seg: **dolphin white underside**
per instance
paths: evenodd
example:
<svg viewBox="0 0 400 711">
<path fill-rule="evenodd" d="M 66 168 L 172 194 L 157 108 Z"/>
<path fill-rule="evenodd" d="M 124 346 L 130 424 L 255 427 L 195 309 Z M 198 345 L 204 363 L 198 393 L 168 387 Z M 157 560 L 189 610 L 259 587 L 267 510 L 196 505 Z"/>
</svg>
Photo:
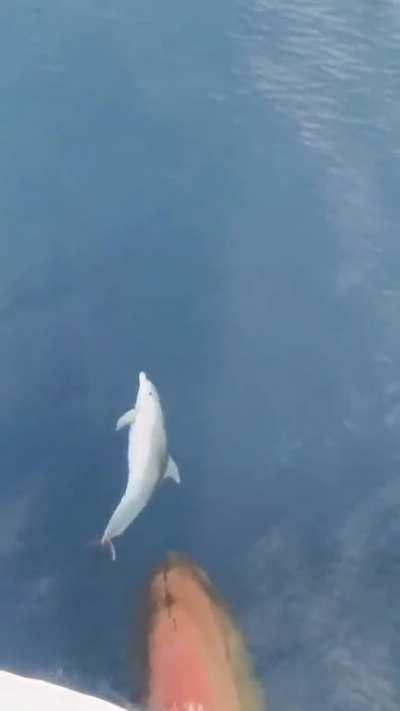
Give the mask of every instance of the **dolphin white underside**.
<svg viewBox="0 0 400 711">
<path fill-rule="evenodd" d="M 111 543 L 111 539 L 115 537 L 120 536 L 141 512 L 147 504 L 159 479 L 153 475 L 148 478 L 150 484 L 140 490 L 136 490 L 136 486 L 128 484 L 127 488 L 118 505 L 114 511 L 104 532 L 102 539 L 102 544 Z M 178 467 L 172 457 L 168 457 L 167 464 L 164 475 L 160 478 L 171 478 L 179 485 L 180 479 Z"/>
</svg>

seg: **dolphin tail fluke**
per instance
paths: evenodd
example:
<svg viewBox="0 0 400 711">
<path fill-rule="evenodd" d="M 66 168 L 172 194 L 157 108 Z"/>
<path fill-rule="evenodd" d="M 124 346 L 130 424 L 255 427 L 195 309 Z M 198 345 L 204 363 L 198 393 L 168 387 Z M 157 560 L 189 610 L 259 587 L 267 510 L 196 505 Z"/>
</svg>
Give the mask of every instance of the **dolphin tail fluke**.
<svg viewBox="0 0 400 711">
<path fill-rule="evenodd" d="M 116 551 L 111 539 L 106 542 L 109 547 L 112 561 L 114 562 L 116 559 Z"/>
<path fill-rule="evenodd" d="M 109 548 L 112 561 L 116 561 L 116 551 L 111 539 L 107 539 L 103 538 L 98 538 L 91 540 L 86 543 L 86 547 L 102 547 L 106 546 Z"/>
<path fill-rule="evenodd" d="M 101 545 L 104 546 L 108 547 L 109 551 L 110 551 L 111 559 L 114 562 L 116 559 L 116 551 L 111 538 L 109 538 L 104 536 L 101 540 Z"/>
<path fill-rule="evenodd" d="M 136 408 L 133 408 L 124 413 L 118 420 L 116 426 L 116 431 L 120 430 L 121 429 L 126 426 L 132 425 L 134 423 L 136 414 L 135 409 Z"/>
<path fill-rule="evenodd" d="M 165 478 L 171 478 L 176 484 L 180 484 L 181 482 L 178 466 L 177 465 L 171 456 L 169 456 L 168 459 L 165 475 L 164 474 Z"/>
</svg>

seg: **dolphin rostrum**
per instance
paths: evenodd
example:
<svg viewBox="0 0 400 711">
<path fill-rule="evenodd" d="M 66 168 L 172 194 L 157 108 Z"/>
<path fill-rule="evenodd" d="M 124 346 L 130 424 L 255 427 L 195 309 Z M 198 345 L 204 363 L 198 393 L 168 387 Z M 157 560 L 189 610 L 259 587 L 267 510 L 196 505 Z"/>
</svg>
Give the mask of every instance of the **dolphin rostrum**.
<svg viewBox="0 0 400 711">
<path fill-rule="evenodd" d="M 126 489 L 104 532 L 101 543 L 110 547 L 112 560 L 115 560 L 116 554 L 112 539 L 122 534 L 126 529 L 145 507 L 158 483 L 163 479 L 169 477 L 179 484 L 180 480 L 178 467 L 172 458 L 168 455 L 167 440 L 164 418 L 158 393 L 155 387 L 143 372 L 139 373 L 139 387 L 136 400 L 135 407 L 124 414 L 117 420 L 116 431 L 129 425 L 128 466 L 128 480 Z"/>
</svg>

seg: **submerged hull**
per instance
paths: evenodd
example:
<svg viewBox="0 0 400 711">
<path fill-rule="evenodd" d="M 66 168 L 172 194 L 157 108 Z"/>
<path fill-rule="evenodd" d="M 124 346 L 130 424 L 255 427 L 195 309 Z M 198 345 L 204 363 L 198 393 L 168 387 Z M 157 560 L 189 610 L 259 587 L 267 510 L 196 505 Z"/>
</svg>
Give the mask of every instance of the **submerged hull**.
<svg viewBox="0 0 400 711">
<path fill-rule="evenodd" d="M 150 604 L 148 620 L 146 653 L 147 657 L 147 707 L 149 711 L 264 711 L 265 705 L 261 690 L 254 677 L 252 666 L 241 632 L 207 576 L 202 570 L 183 558 L 172 556 L 155 573 L 150 583 L 149 600 Z"/>
</svg>

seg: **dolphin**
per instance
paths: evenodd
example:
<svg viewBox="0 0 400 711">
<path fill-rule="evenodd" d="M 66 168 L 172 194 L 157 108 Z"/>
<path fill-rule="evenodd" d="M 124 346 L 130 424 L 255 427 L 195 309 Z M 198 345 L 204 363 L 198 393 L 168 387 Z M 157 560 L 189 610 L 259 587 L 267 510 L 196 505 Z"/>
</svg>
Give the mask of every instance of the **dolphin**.
<svg viewBox="0 0 400 711">
<path fill-rule="evenodd" d="M 158 393 L 153 383 L 149 380 L 144 372 L 139 372 L 139 386 L 135 406 L 123 414 L 118 420 L 116 426 L 117 431 L 125 427 L 129 427 L 128 461 L 128 480 L 126 489 L 117 507 L 113 513 L 106 527 L 101 540 L 101 544 L 110 548 L 112 560 L 116 559 L 116 554 L 112 539 L 122 534 L 146 506 L 159 482 L 166 478 L 170 478 L 179 484 L 180 480 L 179 470 L 175 462 L 168 453 L 167 438 L 163 414 Z"/>
</svg>

